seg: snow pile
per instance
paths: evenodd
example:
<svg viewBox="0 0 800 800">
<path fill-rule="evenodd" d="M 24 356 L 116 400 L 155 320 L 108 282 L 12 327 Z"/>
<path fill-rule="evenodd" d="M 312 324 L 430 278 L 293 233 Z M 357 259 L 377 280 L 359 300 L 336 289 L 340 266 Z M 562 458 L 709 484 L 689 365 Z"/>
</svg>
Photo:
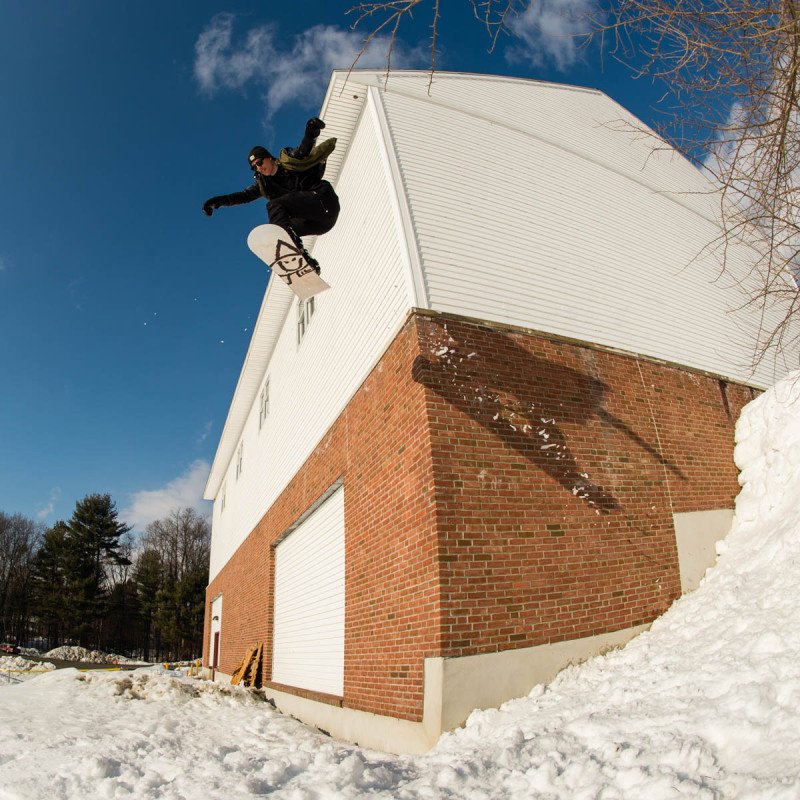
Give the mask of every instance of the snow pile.
<svg viewBox="0 0 800 800">
<path fill-rule="evenodd" d="M 20 655 L 13 656 L 0 656 L 0 685 L 9 681 L 14 682 L 31 679 L 41 673 L 54 670 L 55 666 L 49 663 L 43 663 L 27 659 Z"/>
<path fill-rule="evenodd" d="M 106 663 L 110 664 L 121 663 L 139 663 L 120 655 L 110 654 L 95 650 L 89 650 L 83 647 L 66 645 L 55 648 L 44 654 L 46 657 L 58 660 L 72 661 L 88 663 Z"/>
<path fill-rule="evenodd" d="M 342 766 L 348 752 L 355 754 L 358 747 L 346 747 L 276 711 L 253 690 L 167 676 L 162 666 L 125 673 L 79 672 L 73 669 L 58 670 L 16 687 L 0 688 L 0 798 L 35 800 L 45 796 L 79 800 L 89 797 L 182 798 L 240 798 L 267 794 L 271 787 L 290 787 L 298 776 L 314 781 L 331 772 L 338 783 L 352 784 L 363 760 L 357 755 L 351 767 Z"/>
<path fill-rule="evenodd" d="M 83 673 L 64 669 L 0 691 L 0 797 L 24 800 L 42 797 L 237 798 L 266 795 L 301 800 L 363 797 L 408 800 L 497 800 L 602 798 L 664 800 L 677 797 L 788 800 L 800 795 L 800 414 L 800 373 L 748 405 L 737 428 L 736 459 L 743 473 L 733 529 L 721 550 L 720 560 L 697 591 L 678 601 L 650 630 L 621 650 L 564 671 L 553 683 L 496 710 L 474 712 L 464 729 L 445 735 L 433 752 L 421 757 L 393 757 L 337 742 L 279 713 L 249 690 L 167 677 L 162 666 L 130 673 Z"/>
</svg>

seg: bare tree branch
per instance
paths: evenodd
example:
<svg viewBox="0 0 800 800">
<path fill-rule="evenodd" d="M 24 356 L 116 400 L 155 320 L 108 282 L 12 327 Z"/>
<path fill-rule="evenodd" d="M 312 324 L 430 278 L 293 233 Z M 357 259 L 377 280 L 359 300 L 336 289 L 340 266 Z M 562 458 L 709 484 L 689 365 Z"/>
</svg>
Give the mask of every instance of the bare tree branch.
<svg viewBox="0 0 800 800">
<path fill-rule="evenodd" d="M 386 29 L 390 28 L 386 59 L 386 75 L 388 79 L 392 64 L 392 58 L 397 40 L 400 25 L 407 18 L 412 18 L 415 7 L 421 3 L 429 1 L 433 6 L 431 29 L 431 81 L 435 70 L 435 63 L 439 16 L 439 0 L 388 0 L 388 2 L 380 2 L 362 3 L 349 9 L 347 14 L 356 14 L 357 18 L 351 27 L 355 29 L 365 21 L 375 19 L 376 23 L 365 39 L 362 47 L 351 65 L 348 76 L 361 58 L 367 51 L 377 35 Z"/>
<path fill-rule="evenodd" d="M 520 10 L 530 7 L 533 3 L 522 4 L 517 0 L 502 0 L 498 3 L 494 0 L 486 0 L 482 2 L 471 0 L 475 17 L 484 24 L 491 39 L 490 53 L 495 51 L 498 38 L 501 33 L 511 33 L 508 23 L 509 15 L 517 16 Z"/>
</svg>

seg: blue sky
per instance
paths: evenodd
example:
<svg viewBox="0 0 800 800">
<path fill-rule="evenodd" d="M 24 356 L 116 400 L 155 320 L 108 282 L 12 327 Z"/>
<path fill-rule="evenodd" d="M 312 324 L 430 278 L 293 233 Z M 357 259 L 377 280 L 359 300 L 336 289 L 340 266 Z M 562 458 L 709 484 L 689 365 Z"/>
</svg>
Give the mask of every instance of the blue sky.
<svg viewBox="0 0 800 800">
<path fill-rule="evenodd" d="M 201 496 L 265 289 L 266 272 L 244 244 L 250 228 L 267 220 L 263 202 L 220 211 L 210 221 L 199 210 L 205 198 L 246 188 L 251 179 L 245 156 L 256 143 L 275 149 L 299 142 L 306 118 L 318 113 L 332 68 L 348 68 L 363 36 L 350 30 L 349 2 L 205 2 L 74 0 L 4 0 L 0 28 L 0 390 L 0 511 L 22 514 L 47 524 L 71 517 L 75 502 L 91 492 L 111 493 L 124 519 L 142 531 L 147 522 L 185 504 L 209 511 Z M 493 54 L 486 53 L 490 40 L 465 0 L 442 0 L 437 69 L 511 75 L 601 88 L 648 123 L 652 119 L 659 92 L 606 59 L 602 70 L 596 49 L 578 51 L 570 39 L 541 36 L 541 29 L 560 30 L 551 12 L 562 0 L 539 0 L 538 12 L 519 24 L 520 39 L 503 39 Z M 424 7 L 402 31 L 395 66 L 428 68 L 430 19 Z M 381 66 L 385 52 L 380 48 L 363 66 Z M 594 0 L 572 0 L 588 8 Z"/>
</svg>

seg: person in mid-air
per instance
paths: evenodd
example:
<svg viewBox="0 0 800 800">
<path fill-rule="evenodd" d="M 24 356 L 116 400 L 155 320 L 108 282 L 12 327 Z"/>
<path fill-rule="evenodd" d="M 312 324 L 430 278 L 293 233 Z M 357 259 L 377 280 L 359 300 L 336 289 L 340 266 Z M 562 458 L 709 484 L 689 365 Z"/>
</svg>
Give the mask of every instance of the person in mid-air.
<svg viewBox="0 0 800 800">
<path fill-rule="evenodd" d="M 203 212 L 210 217 L 217 208 L 248 203 L 263 197 L 267 199 L 267 210 L 270 223 L 285 229 L 297 246 L 307 255 L 301 240 L 302 236 L 324 234 L 332 229 L 339 215 L 339 200 L 331 184 L 323 178 L 327 158 L 335 146 L 336 139 L 330 139 L 315 147 L 316 141 L 325 124 L 321 119 L 314 117 L 307 122 L 303 139 L 297 148 L 284 148 L 277 160 L 265 147 L 257 146 L 249 152 L 248 161 L 254 173 L 254 184 L 242 191 L 210 198 L 202 206 Z"/>
</svg>

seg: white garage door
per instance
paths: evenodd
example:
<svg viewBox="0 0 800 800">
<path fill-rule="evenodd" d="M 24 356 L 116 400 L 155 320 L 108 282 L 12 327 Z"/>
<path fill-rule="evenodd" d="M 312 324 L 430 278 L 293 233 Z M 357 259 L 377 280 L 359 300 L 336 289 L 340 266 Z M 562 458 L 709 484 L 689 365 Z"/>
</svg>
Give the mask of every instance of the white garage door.
<svg viewBox="0 0 800 800">
<path fill-rule="evenodd" d="M 276 547 L 275 596 L 275 615 L 272 680 L 279 683 L 339 696 L 343 695 L 344 653 L 344 507 L 343 488 L 339 488 Z"/>
</svg>

